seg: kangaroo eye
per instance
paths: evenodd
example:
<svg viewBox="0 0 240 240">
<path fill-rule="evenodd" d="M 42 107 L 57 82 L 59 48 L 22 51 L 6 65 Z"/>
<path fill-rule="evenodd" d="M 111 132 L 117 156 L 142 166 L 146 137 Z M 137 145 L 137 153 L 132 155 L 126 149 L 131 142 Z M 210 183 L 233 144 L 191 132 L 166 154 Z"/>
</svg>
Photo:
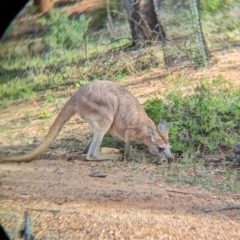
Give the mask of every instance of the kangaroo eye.
<svg viewBox="0 0 240 240">
<path fill-rule="evenodd" d="M 159 146 L 158 147 L 159 152 L 165 151 L 164 150 L 164 148 Z"/>
</svg>

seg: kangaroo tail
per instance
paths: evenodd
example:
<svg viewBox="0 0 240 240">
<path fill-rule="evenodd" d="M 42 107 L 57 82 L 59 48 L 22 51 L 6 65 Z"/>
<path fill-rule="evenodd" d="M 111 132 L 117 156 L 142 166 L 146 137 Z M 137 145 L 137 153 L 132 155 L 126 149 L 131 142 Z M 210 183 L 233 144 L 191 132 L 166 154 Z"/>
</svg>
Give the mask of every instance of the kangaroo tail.
<svg viewBox="0 0 240 240">
<path fill-rule="evenodd" d="M 64 124 L 73 116 L 75 112 L 73 99 L 70 98 L 58 115 L 56 119 L 50 129 L 48 133 L 41 143 L 34 149 L 28 153 L 24 155 L 16 156 L 4 157 L 0 157 L 0 162 L 29 162 L 33 160 L 39 156 L 48 149 L 55 139 L 61 130 Z"/>
</svg>

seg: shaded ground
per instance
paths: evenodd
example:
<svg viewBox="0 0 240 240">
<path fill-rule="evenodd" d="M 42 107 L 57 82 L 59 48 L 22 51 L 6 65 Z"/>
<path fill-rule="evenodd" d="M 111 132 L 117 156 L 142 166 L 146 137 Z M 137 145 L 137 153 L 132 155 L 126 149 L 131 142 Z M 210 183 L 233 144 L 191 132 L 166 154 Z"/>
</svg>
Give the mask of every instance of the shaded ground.
<svg viewBox="0 0 240 240">
<path fill-rule="evenodd" d="M 32 220 L 33 234 L 39 239 L 240 239 L 240 209 L 223 210 L 222 208 L 231 206 L 240 207 L 240 196 L 238 192 L 226 193 L 215 190 L 208 190 L 196 185 L 177 183 L 166 183 L 159 171 L 159 167 L 152 163 L 118 162 L 86 162 L 78 151 L 77 144 L 81 150 L 92 132 L 87 124 L 76 115 L 64 128 L 53 147 L 37 160 L 30 163 L 12 164 L 0 164 L 0 222 L 10 233 L 15 239 L 23 223 L 24 210 L 28 210 Z M 62 104 L 30 100 L 26 103 L 18 101 L 7 109 L 1 110 L 0 125 L 2 133 L 0 147 L 1 153 L 8 154 L 27 151 L 43 137 Z M 240 86 L 239 72 L 240 68 L 239 48 L 228 52 L 215 53 L 218 63 L 209 69 L 185 71 L 185 77 L 199 79 L 205 76 L 213 77 L 220 74 Z M 151 96 L 160 96 L 163 91 L 172 86 L 165 80 L 168 72 L 164 71 L 154 72 L 148 77 L 137 76 L 122 83 L 138 98 L 141 103 Z M 46 107 L 50 113 L 50 117 L 45 119 L 39 119 L 39 111 Z M 99 173 L 107 175 L 102 178 L 90 177 L 91 173 Z M 69 96 L 72 91 L 61 93 L 63 97 Z M 69 139 L 76 139 L 74 145 Z M 204 210 L 213 210 L 213 212 L 204 212 Z"/>
</svg>

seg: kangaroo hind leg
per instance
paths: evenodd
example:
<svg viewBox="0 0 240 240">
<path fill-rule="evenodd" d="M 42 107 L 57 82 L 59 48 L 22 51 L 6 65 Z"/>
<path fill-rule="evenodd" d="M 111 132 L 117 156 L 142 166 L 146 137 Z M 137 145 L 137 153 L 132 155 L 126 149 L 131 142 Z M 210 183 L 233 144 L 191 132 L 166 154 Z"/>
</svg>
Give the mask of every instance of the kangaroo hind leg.
<svg viewBox="0 0 240 240">
<path fill-rule="evenodd" d="M 99 153 L 106 154 L 118 154 L 122 151 L 120 149 L 114 148 L 101 147 L 99 151 L 101 152 Z M 82 151 L 83 154 L 87 154 L 88 151 L 92 141 L 92 139 L 89 140 L 89 141 Z"/>
<path fill-rule="evenodd" d="M 86 155 L 86 160 L 96 160 L 100 161 L 107 160 L 122 160 L 122 154 L 113 154 L 101 153 L 100 148 L 102 141 L 103 138 L 106 133 L 106 131 L 94 129 L 94 134 L 92 139 L 90 142 L 89 146 L 87 146 L 88 148 L 87 157 Z M 103 152 L 105 152 L 104 150 Z"/>
</svg>

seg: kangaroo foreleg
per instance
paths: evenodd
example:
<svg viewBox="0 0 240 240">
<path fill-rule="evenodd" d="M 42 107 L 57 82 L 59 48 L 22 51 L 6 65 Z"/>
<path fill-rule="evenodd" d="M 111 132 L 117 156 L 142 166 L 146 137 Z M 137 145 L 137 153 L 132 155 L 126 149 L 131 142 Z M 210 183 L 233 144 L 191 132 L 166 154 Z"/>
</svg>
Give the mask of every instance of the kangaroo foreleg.
<svg viewBox="0 0 240 240">
<path fill-rule="evenodd" d="M 129 157 L 130 151 L 130 130 L 126 130 L 125 135 L 125 147 L 124 158 L 126 161 Z"/>
</svg>

